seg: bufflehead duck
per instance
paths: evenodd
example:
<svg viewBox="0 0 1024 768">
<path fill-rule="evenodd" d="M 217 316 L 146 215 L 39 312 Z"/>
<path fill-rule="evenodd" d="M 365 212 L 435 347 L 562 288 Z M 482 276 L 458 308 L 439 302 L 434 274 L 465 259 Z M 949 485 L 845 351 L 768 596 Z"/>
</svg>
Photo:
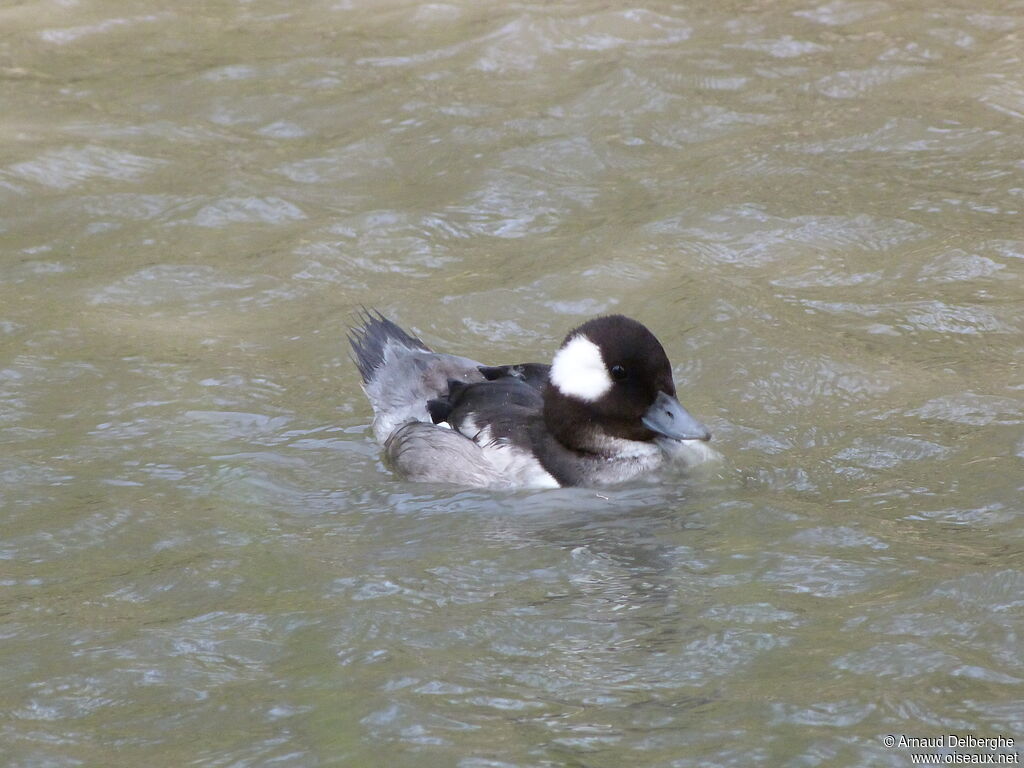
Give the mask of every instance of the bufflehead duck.
<svg viewBox="0 0 1024 768">
<path fill-rule="evenodd" d="M 569 332 L 549 365 L 533 363 L 487 367 L 466 357 L 437 353 L 380 314 L 365 311 L 349 337 L 364 390 L 374 410 L 373 431 L 390 464 L 407 479 L 496 488 L 523 487 L 599 486 L 625 481 L 655 469 L 687 445 L 702 445 L 711 438 L 708 429 L 679 404 L 668 358 L 655 336 L 639 322 L 618 314 L 591 319 Z"/>
</svg>

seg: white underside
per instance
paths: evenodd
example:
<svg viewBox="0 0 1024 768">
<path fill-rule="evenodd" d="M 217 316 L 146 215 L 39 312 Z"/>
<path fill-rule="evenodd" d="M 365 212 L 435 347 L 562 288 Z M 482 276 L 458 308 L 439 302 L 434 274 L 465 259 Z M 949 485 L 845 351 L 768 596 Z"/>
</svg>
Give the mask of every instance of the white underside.
<svg viewBox="0 0 1024 768">
<path fill-rule="evenodd" d="M 549 473 L 533 455 L 518 449 L 512 445 L 492 440 L 489 428 L 485 427 L 473 436 L 473 440 L 480 446 L 483 457 L 503 476 L 507 477 L 512 485 L 516 487 L 547 488 L 561 487 L 559 482 Z"/>
<path fill-rule="evenodd" d="M 656 441 L 661 450 L 673 461 L 687 467 L 692 467 L 721 460 L 723 456 L 706 441 L 696 440 L 677 440 L 659 437 Z"/>
</svg>

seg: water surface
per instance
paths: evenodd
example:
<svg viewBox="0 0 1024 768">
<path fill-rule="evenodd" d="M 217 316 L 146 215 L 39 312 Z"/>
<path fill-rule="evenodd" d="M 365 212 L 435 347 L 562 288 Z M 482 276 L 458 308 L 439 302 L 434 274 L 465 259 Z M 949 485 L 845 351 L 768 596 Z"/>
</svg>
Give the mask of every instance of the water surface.
<svg viewBox="0 0 1024 768">
<path fill-rule="evenodd" d="M 885 747 L 884 735 L 1024 738 L 1024 376 L 1024 75 L 1024 3 L 860 0 L 697 3 L 217 2 L 200 4 L 31 0 L 0 9 L 0 713 L 0 741 L 10 765 L 399 766 L 908 766 L 911 749 Z M 343 333 L 361 304 L 376 306 L 434 346 L 496 363 L 547 359 L 567 329 L 600 312 L 626 312 L 652 327 L 673 359 L 682 401 L 712 427 L 722 463 L 618 489 L 498 493 L 401 483 L 381 463 Z"/>
</svg>

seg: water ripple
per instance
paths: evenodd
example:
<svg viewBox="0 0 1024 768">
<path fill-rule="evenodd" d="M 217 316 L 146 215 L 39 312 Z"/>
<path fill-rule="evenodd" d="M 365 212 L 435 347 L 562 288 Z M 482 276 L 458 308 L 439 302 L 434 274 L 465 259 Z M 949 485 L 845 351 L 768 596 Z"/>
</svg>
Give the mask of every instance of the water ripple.
<svg viewBox="0 0 1024 768">
<path fill-rule="evenodd" d="M 6 170 L 12 175 L 56 189 L 67 190 L 92 179 L 131 181 L 138 179 L 167 164 L 165 160 L 143 156 L 124 151 L 95 145 L 82 147 L 68 147 L 43 153 L 34 159 L 13 164 Z"/>
<path fill-rule="evenodd" d="M 140 270 L 94 292 L 89 302 L 98 305 L 109 304 L 142 307 L 171 303 L 187 302 L 207 306 L 214 297 L 220 295 L 240 294 L 264 282 L 260 278 L 252 276 L 239 277 L 228 275 L 208 266 L 158 265 Z"/>
<path fill-rule="evenodd" d="M 878 734 L 1022 733 L 1021 423 L 1024 250 L 1019 153 L 1024 99 L 1018 10 L 998 0 L 926 5 L 869 0 L 626 6 L 583 0 L 531 5 L 437 2 L 224 3 L 188 8 L 28 0 L 2 9 L 4 116 L 0 130 L 0 441 L 2 708 L 4 756 L 14 765 L 110 764 L 208 765 L 753 765 L 902 765 L 907 755 L 883 747 Z M 345 321 L 360 304 L 375 305 L 438 348 L 500 362 L 545 358 L 578 318 L 613 311 L 641 317 L 665 343 L 684 402 L 712 424 L 721 459 L 702 474 L 676 469 L 620 488 L 494 493 L 404 482 L 388 469 L 369 433 L 370 410 L 344 348 Z"/>
</svg>

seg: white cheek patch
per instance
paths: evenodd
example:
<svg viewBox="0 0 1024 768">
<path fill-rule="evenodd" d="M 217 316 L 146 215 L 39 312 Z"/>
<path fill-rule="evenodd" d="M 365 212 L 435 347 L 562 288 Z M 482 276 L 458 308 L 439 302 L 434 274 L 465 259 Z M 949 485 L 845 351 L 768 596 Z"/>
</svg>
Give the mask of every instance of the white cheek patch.
<svg viewBox="0 0 1024 768">
<path fill-rule="evenodd" d="M 573 338 L 558 351 L 554 358 L 550 374 L 550 381 L 562 394 L 588 402 L 593 402 L 599 399 L 611 389 L 613 384 L 598 346 L 584 336 L 580 335 Z"/>
</svg>

